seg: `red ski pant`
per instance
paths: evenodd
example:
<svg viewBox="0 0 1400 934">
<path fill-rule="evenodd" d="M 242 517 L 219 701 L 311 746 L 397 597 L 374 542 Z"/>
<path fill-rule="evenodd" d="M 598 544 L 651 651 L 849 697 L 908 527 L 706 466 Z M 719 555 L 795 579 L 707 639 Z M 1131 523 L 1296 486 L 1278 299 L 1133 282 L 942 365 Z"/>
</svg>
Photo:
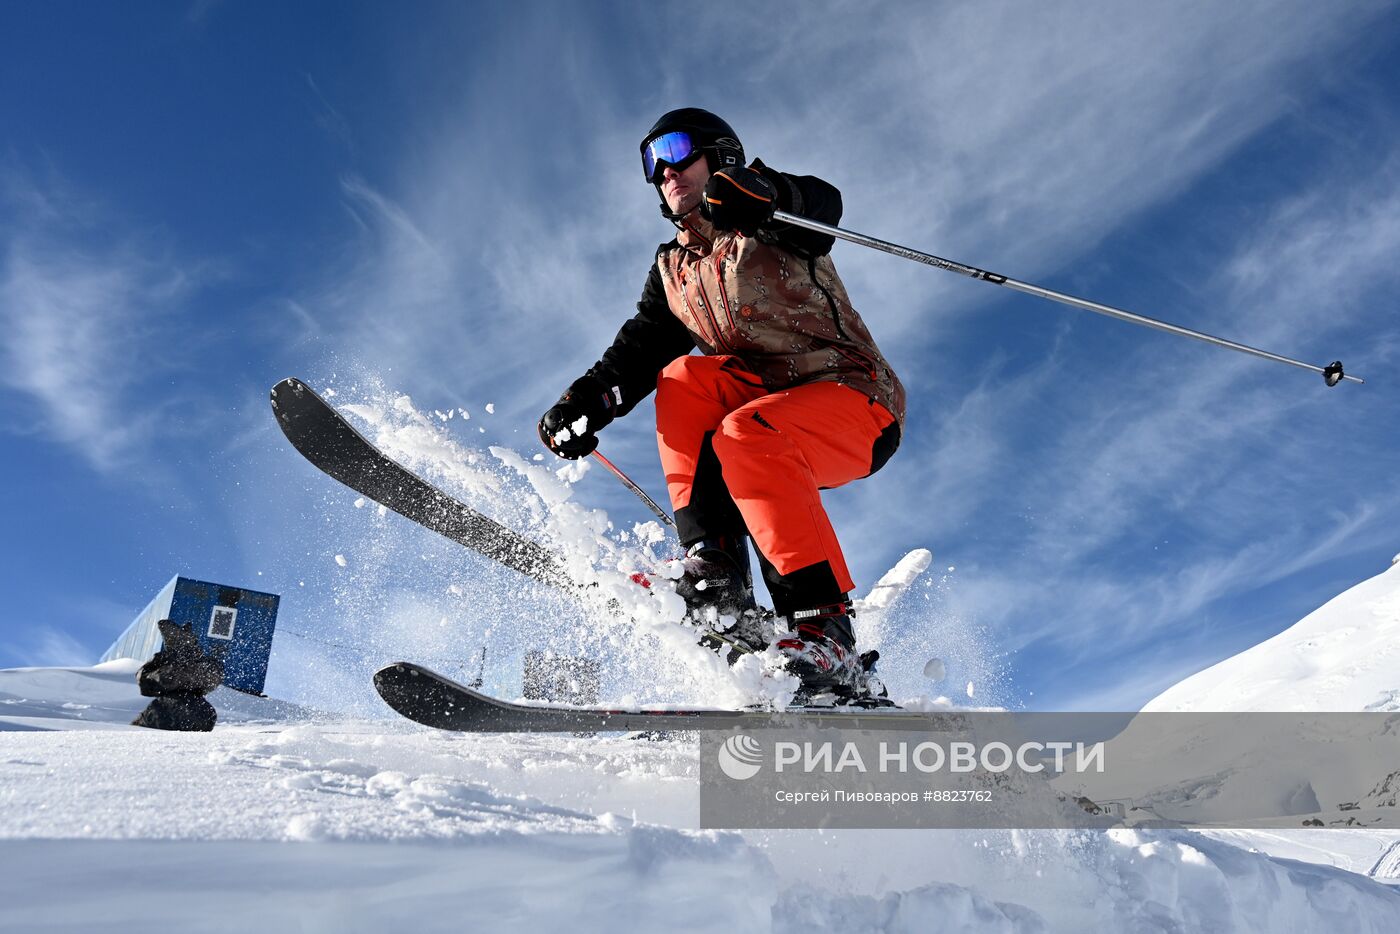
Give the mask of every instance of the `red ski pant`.
<svg viewBox="0 0 1400 934">
<path fill-rule="evenodd" d="M 814 382 L 775 392 L 766 391 L 759 378 L 732 355 L 678 357 L 660 373 L 655 401 L 659 449 L 672 504 L 677 513 L 690 506 L 707 434 L 721 468 L 723 480 L 758 550 L 782 575 L 827 562 L 841 591 L 848 594 L 855 587 L 818 492 L 871 474 L 874 444 L 895 420 L 891 412 L 862 393 L 833 381 Z"/>
</svg>

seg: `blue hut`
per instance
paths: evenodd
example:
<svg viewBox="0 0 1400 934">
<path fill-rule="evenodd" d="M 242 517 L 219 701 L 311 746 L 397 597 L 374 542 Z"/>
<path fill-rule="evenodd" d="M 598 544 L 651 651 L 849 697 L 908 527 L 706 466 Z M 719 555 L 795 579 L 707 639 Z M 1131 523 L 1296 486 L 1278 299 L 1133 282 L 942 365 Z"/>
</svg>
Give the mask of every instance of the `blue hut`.
<svg viewBox="0 0 1400 934">
<path fill-rule="evenodd" d="M 162 640 L 156 625 L 159 620 L 168 618 L 181 625 L 191 625 L 205 651 L 221 659 L 225 667 L 224 685 L 251 694 L 262 694 L 280 599 L 278 595 L 175 576 L 155 597 L 102 656 L 103 662 L 119 658 L 132 658 L 145 662 L 161 648 Z"/>
</svg>

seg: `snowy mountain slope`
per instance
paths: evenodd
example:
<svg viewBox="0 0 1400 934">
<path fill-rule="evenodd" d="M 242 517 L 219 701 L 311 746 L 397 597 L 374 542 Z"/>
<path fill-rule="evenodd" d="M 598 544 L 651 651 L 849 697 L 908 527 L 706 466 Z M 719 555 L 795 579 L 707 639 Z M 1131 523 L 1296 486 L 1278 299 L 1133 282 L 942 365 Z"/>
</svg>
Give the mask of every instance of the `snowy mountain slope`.
<svg viewBox="0 0 1400 934">
<path fill-rule="evenodd" d="M 1230 711 L 1400 711 L 1400 564 L 1397 560 L 1386 571 L 1347 590 L 1278 635 L 1187 678 L 1160 694 L 1142 709 L 1147 712 Z M 1337 866 L 1393 883 L 1400 882 L 1400 836 L 1393 831 L 1340 829 L 1317 830 L 1212 830 L 1202 832 L 1212 838 L 1281 857 Z M 1189 796 L 1160 788 L 1161 803 L 1170 811 L 1173 799 L 1187 811 L 1238 794 L 1259 795 L 1266 786 L 1288 784 L 1274 763 L 1264 760 L 1247 763 L 1235 759 L 1202 765 L 1203 782 L 1189 789 Z M 1344 764 L 1321 761 L 1298 770 L 1293 784 L 1310 788 L 1332 801 L 1363 801 L 1380 776 L 1353 775 Z M 1185 757 L 1201 744 L 1198 735 L 1162 735 L 1153 735 L 1159 762 L 1163 742 Z M 1110 789 L 1098 790 L 1103 797 L 1113 797 Z M 1359 810 L 1331 817 L 1355 817 Z"/>
<path fill-rule="evenodd" d="M 1394 832 L 1329 828 L 1323 829 L 1273 830 L 1210 830 L 1200 832 L 1207 836 L 1244 848 L 1267 853 L 1273 857 L 1330 866 L 1367 876 L 1390 885 L 1400 885 L 1400 838 Z"/>
<path fill-rule="evenodd" d="M 103 729 L 128 725 L 151 700 L 140 695 L 134 682 L 139 663 L 129 659 L 119 659 L 88 668 L 24 668 L 0 670 L 0 731 L 22 729 Z M 249 695 L 220 686 L 210 697 L 224 723 L 264 720 L 311 719 L 317 712 L 308 708 L 281 701 Z"/>
<path fill-rule="evenodd" d="M 379 931 L 400 926 L 411 909 L 417 930 L 619 930 L 774 931 L 1081 930 L 1391 931 L 1400 923 L 1400 893 L 1342 869 L 1272 858 L 1190 832 L 704 832 L 696 829 L 698 754 L 693 742 L 645 742 L 619 737 L 462 736 L 418 729 L 399 721 L 311 722 L 302 719 L 222 724 L 211 734 L 171 734 L 119 726 L 92 732 L 64 704 L 118 703 L 116 678 L 82 678 L 80 669 L 0 673 L 25 682 L 26 716 L 53 728 L 0 733 L 0 930 L 148 930 L 161 920 L 191 931 L 267 929 Z"/>
<path fill-rule="evenodd" d="M 1187 678 L 1145 704 L 1143 711 L 1400 711 L 1400 564 L 1397 560 L 1388 570 L 1347 590 L 1278 635 Z"/>
<path fill-rule="evenodd" d="M 1393 789 L 1400 776 L 1400 750 L 1395 733 L 1400 717 L 1339 717 L 1334 715 L 1138 714 L 1122 732 L 1105 742 L 1105 757 L 1113 766 L 1103 772 L 1062 776 L 1054 784 L 1097 801 L 1121 801 L 1144 819 L 1156 818 L 1193 824 L 1302 828 L 1306 821 L 1321 821 L 1322 826 L 1383 829 L 1391 839 L 1400 838 Z"/>
</svg>

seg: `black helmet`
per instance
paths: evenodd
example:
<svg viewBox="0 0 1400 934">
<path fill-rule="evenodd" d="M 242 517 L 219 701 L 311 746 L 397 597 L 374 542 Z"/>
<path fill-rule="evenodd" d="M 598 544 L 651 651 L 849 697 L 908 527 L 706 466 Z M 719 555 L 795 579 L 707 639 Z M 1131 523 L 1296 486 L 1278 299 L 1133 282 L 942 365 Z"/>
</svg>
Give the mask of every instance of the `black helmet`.
<svg viewBox="0 0 1400 934">
<path fill-rule="evenodd" d="M 733 129 L 723 120 L 711 112 L 696 108 L 681 108 L 667 113 L 659 118 L 643 139 L 640 146 L 645 173 L 648 167 L 648 146 L 655 140 L 668 133 L 681 132 L 688 134 L 693 147 L 707 157 L 711 172 L 727 166 L 743 165 L 745 160 L 742 145 Z M 647 181 L 655 183 L 651 172 L 647 172 Z M 655 160 L 650 163 L 654 170 Z"/>
</svg>

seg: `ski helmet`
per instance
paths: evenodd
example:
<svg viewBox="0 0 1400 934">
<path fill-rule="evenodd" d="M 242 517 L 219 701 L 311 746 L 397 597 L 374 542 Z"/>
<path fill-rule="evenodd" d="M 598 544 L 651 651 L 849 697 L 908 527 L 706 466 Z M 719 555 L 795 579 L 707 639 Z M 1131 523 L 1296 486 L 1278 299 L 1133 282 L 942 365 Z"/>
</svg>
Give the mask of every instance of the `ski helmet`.
<svg viewBox="0 0 1400 934">
<path fill-rule="evenodd" d="M 689 164 L 697 152 L 706 155 L 711 172 L 724 167 L 744 164 L 744 151 L 736 133 L 726 122 L 711 112 L 696 108 L 682 108 L 665 113 L 645 135 L 640 147 L 647 181 L 655 184 L 655 166 L 657 161 L 672 161 L 663 157 L 658 160 L 655 152 L 649 153 L 649 147 L 661 137 L 674 133 L 683 133 L 689 137 L 689 148 L 684 155 L 677 155 L 677 163 Z M 673 146 L 671 152 L 679 152 Z"/>
</svg>

